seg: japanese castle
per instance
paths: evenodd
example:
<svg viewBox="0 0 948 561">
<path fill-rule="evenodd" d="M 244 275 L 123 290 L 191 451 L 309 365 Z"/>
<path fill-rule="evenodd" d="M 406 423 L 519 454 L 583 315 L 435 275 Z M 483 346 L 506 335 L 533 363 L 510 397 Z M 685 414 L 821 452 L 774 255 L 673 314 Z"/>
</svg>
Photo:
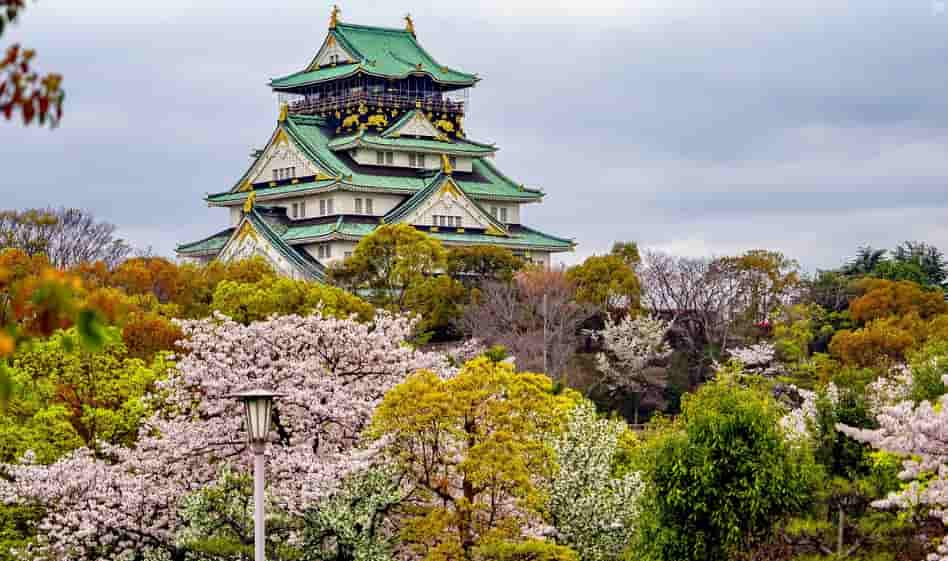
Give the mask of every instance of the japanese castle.
<svg viewBox="0 0 948 561">
<path fill-rule="evenodd" d="M 480 78 L 440 64 L 420 46 L 410 16 L 402 29 L 347 24 L 339 20 L 339 8 L 332 9 L 328 33 L 316 55 L 304 70 L 269 82 L 281 101 L 278 122 L 264 149 L 254 151 L 252 165 L 228 191 L 206 195 L 207 205 L 229 208 L 231 226 L 205 239 L 177 246 L 177 254 L 183 259 L 204 262 L 217 258 L 225 260 L 261 255 L 283 275 L 301 279 L 324 280 L 325 265 L 351 255 L 358 241 L 382 224 L 407 223 L 448 245 L 493 245 L 507 248 L 526 259 L 549 267 L 551 253 L 573 250 L 574 241 L 540 232 L 521 224 L 523 205 L 542 201 L 543 191 L 516 182 L 499 171 L 491 161 L 498 147 L 466 137 L 463 121 L 470 89 Z"/>
</svg>

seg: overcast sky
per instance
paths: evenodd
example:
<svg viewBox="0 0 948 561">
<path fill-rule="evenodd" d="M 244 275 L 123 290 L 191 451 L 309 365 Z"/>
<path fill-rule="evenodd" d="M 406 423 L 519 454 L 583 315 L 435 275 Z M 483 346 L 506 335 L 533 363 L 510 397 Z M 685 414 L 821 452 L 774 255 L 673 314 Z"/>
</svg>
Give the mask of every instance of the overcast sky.
<svg viewBox="0 0 948 561">
<path fill-rule="evenodd" d="M 470 138 L 499 144 L 498 167 L 518 181 L 546 190 L 545 202 L 525 208 L 524 223 L 544 231 L 577 239 L 577 253 L 563 257 L 568 263 L 607 249 L 615 239 L 634 240 L 644 246 L 690 255 L 721 255 L 754 248 L 779 249 L 812 268 L 835 266 L 864 244 L 888 248 L 905 239 L 925 240 L 948 250 L 948 17 L 943 0 L 667 0 L 351 1 L 340 2 L 343 21 L 399 27 L 406 12 L 412 13 L 420 42 L 441 62 L 482 76 L 472 91 L 467 128 Z M 249 165 L 249 151 L 264 144 L 275 124 L 277 105 L 266 81 L 305 67 L 325 36 L 330 3 L 311 0 L 166 0 L 159 2 L 88 0 L 42 0 L 29 4 L 20 22 L 0 38 L 0 47 L 18 41 L 38 49 L 38 68 L 64 73 L 67 96 L 63 125 L 53 132 L 0 123 L 3 207 L 80 206 L 115 224 L 131 242 L 170 256 L 176 243 L 202 237 L 225 226 L 226 210 L 205 208 L 203 193 L 227 190 Z"/>
</svg>

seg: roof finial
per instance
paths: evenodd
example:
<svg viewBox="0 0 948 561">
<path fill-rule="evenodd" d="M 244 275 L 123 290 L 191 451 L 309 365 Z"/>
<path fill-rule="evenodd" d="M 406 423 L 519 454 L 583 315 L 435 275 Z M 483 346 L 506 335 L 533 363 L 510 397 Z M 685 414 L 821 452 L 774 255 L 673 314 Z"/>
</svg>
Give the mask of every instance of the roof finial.
<svg viewBox="0 0 948 561">
<path fill-rule="evenodd" d="M 335 29 L 339 21 L 339 16 L 340 12 L 338 5 L 334 5 L 331 11 L 331 13 L 329 25 L 329 29 Z"/>
<path fill-rule="evenodd" d="M 244 204 L 243 209 L 244 214 L 249 214 L 253 209 L 255 204 L 256 192 L 252 190 L 247 197 Z"/>
<path fill-rule="evenodd" d="M 415 31 L 413 22 L 412 18 L 410 14 L 406 14 L 404 18 L 406 23 L 406 30 L 414 36 L 415 36 Z"/>
<path fill-rule="evenodd" d="M 442 172 L 446 175 L 452 175 L 453 169 L 451 165 L 450 160 L 446 153 L 441 155 L 442 161 Z"/>
<path fill-rule="evenodd" d="M 286 121 L 288 113 L 288 103 L 280 103 L 280 110 L 278 120 L 278 122 L 282 122 Z"/>
</svg>

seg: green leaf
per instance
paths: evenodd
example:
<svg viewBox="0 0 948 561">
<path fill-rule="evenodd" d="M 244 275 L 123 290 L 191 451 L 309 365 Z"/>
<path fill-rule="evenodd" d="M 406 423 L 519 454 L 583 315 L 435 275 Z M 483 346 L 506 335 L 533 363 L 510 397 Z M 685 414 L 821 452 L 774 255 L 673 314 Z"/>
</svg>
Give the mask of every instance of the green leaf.
<svg viewBox="0 0 948 561">
<path fill-rule="evenodd" d="M 106 339 L 105 329 L 96 312 L 90 309 L 85 309 L 79 312 L 76 325 L 80 340 L 81 345 L 88 350 L 94 351 L 98 351 L 104 346 Z"/>
<path fill-rule="evenodd" d="M 9 400 L 12 394 L 13 385 L 11 373 L 5 360 L 0 362 L 0 407 L 5 407 Z"/>
</svg>

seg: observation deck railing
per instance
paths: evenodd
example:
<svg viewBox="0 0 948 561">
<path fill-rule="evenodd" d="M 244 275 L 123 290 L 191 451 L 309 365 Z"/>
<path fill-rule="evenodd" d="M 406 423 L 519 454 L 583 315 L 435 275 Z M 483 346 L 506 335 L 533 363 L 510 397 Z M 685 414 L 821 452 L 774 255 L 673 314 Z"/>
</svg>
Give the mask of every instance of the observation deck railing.
<svg viewBox="0 0 948 561">
<path fill-rule="evenodd" d="M 291 113 L 304 114 L 315 114 L 357 107 L 361 102 L 367 106 L 381 106 L 386 108 L 411 109 L 416 108 L 416 102 L 420 101 L 422 110 L 443 113 L 464 114 L 464 102 L 447 99 L 431 94 L 426 95 L 422 94 L 378 93 L 362 91 L 333 95 L 325 95 L 318 97 L 304 97 L 289 102 L 288 108 Z"/>
</svg>

